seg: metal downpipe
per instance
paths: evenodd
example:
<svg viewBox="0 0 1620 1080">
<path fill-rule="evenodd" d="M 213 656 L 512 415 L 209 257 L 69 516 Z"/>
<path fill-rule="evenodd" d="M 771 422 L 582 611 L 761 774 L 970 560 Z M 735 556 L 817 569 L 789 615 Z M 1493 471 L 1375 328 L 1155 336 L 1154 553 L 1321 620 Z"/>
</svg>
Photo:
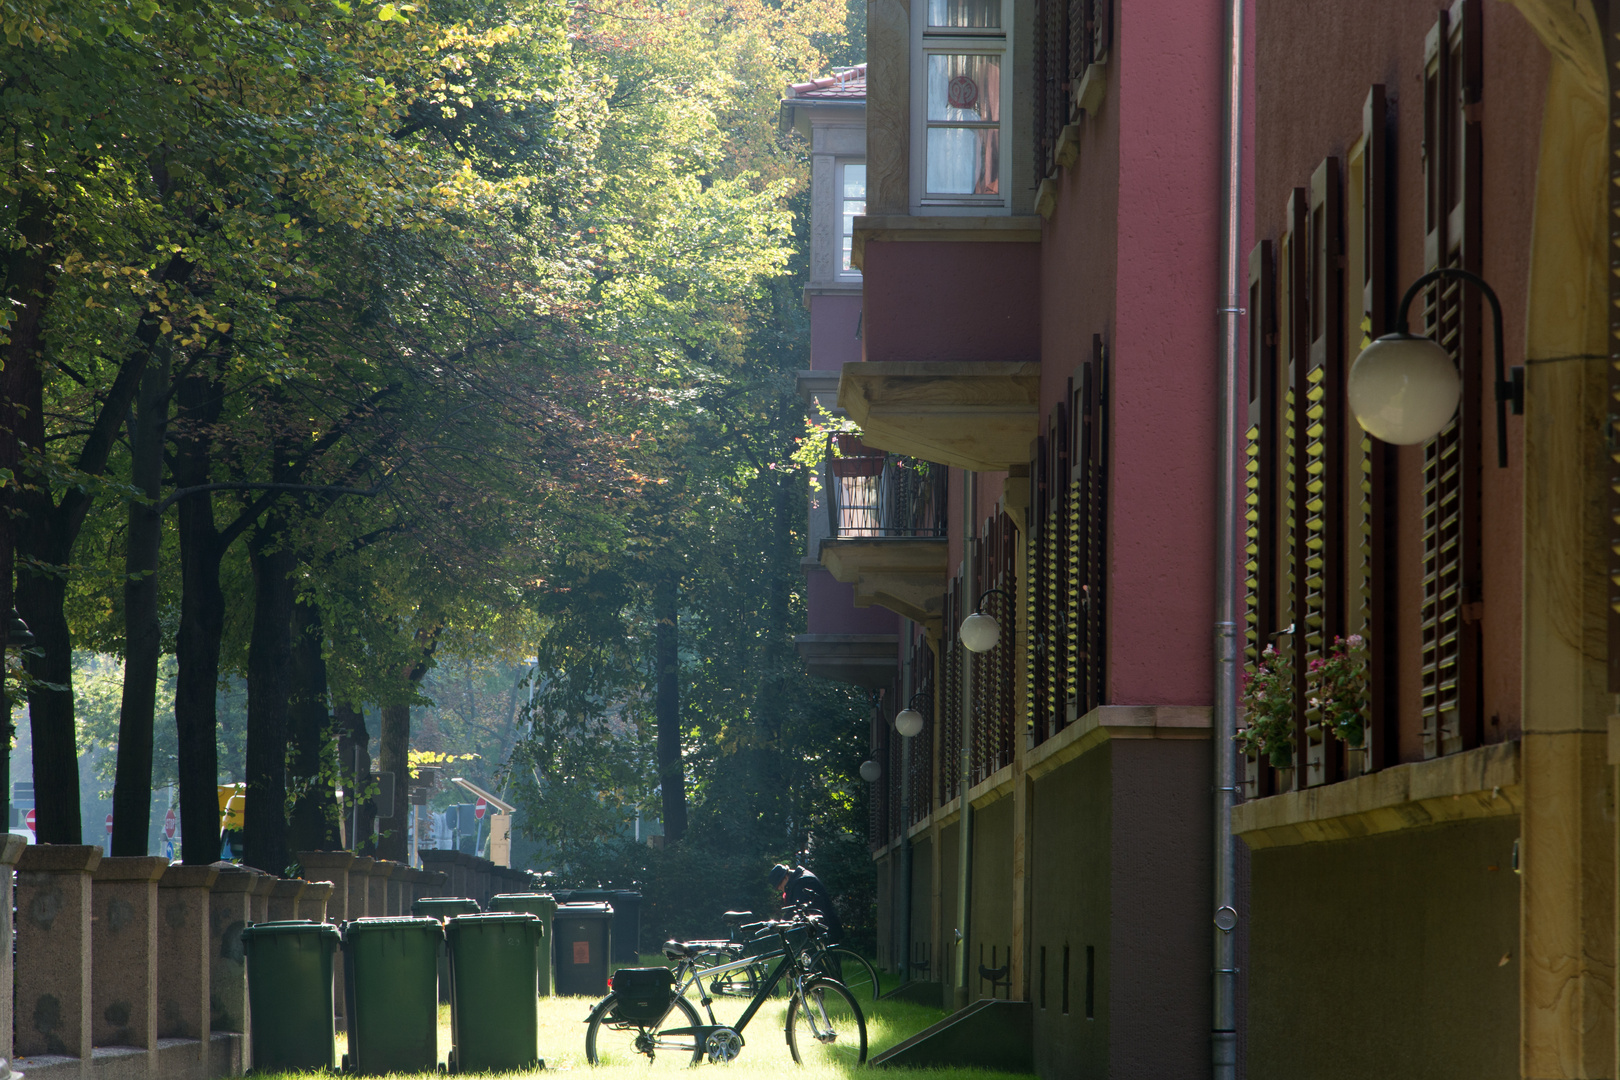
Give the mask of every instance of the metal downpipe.
<svg viewBox="0 0 1620 1080">
<path fill-rule="evenodd" d="M 973 713 L 973 671 L 972 656 L 958 640 L 954 648 L 963 649 L 962 698 L 958 825 L 959 831 L 956 948 L 956 968 L 957 984 L 954 995 L 955 1007 L 960 1010 L 968 1005 L 970 867 L 971 857 L 971 810 L 968 797 L 971 784 L 971 760 Z M 977 474 L 970 470 L 963 470 L 964 509 L 963 584 L 964 607 L 973 603 L 977 596 L 977 583 L 975 571 Z"/>
<path fill-rule="evenodd" d="M 1218 419 L 1214 651 L 1213 752 L 1214 928 L 1212 1006 L 1212 1075 L 1215 1080 L 1237 1080 L 1236 961 L 1236 851 L 1230 823 L 1237 782 L 1236 729 L 1238 651 L 1236 613 L 1238 537 L 1241 524 L 1238 491 L 1239 460 L 1238 383 L 1244 281 L 1241 274 L 1243 79 L 1245 0 L 1225 0 L 1224 27 L 1221 199 L 1221 336 L 1218 375 Z"/>
<path fill-rule="evenodd" d="M 900 979 L 901 985 L 909 981 L 911 967 L 910 956 L 912 895 L 912 867 L 909 837 L 909 821 L 911 810 L 911 777 L 909 765 L 911 739 L 896 734 L 901 740 L 900 769 L 900 842 L 898 866 L 899 886 L 892 891 L 899 897 L 895 923 L 899 946 Z M 900 709 L 908 708 L 915 693 L 915 671 L 911 663 L 912 621 L 901 616 L 902 678 L 903 701 L 898 704 Z"/>
</svg>

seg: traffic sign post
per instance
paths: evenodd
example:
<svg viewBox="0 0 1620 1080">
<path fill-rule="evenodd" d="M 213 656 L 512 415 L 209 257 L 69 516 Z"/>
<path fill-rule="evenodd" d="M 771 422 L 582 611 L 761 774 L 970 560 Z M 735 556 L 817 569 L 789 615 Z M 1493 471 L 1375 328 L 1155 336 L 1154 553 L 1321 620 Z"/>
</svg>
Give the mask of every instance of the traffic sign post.
<svg viewBox="0 0 1620 1080">
<path fill-rule="evenodd" d="M 113 831 L 113 815 L 110 813 L 106 815 L 105 822 L 105 828 L 108 835 L 110 837 Z"/>
<path fill-rule="evenodd" d="M 36 823 L 36 810 L 31 808 L 26 813 L 24 819 L 25 824 L 30 833 L 37 838 Z"/>
<path fill-rule="evenodd" d="M 175 810 L 171 807 L 166 813 L 164 821 L 164 829 L 166 837 L 172 840 L 175 835 L 177 824 L 177 816 Z"/>
<path fill-rule="evenodd" d="M 484 817 L 487 810 L 487 801 L 482 798 L 478 798 L 474 805 L 474 812 L 475 818 L 480 820 Z"/>
</svg>

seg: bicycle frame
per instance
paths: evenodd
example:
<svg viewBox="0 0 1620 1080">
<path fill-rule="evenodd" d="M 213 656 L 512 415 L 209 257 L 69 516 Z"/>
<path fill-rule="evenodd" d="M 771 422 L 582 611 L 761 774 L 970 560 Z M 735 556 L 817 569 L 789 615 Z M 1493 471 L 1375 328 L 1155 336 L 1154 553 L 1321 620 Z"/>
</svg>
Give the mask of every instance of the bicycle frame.
<svg viewBox="0 0 1620 1080">
<path fill-rule="evenodd" d="M 694 1028 L 659 1029 L 658 1036 L 692 1034 L 704 1041 L 715 1029 L 724 1028 L 740 1033 L 769 998 L 787 970 L 799 967 L 799 956 L 787 943 L 785 934 L 782 934 L 783 952 L 780 962 L 756 991 L 748 1006 L 735 1024 L 721 1025 L 713 1022 L 712 999 L 703 987 L 703 978 L 745 968 L 767 959 L 758 956 L 698 970 L 693 966 L 694 972 L 690 978 L 695 978 L 702 994 L 701 1000 L 712 1023 Z M 690 980 L 686 983 L 677 985 L 677 994 L 690 984 Z M 795 979 L 803 979 L 802 973 L 795 973 Z"/>
</svg>

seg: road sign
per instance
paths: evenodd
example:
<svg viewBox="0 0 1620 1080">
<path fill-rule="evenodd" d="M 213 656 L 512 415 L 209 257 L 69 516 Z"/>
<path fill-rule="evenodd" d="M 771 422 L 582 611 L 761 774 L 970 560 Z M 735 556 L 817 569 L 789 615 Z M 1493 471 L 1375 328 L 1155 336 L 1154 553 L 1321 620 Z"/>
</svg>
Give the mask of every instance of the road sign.
<svg viewBox="0 0 1620 1080">
<path fill-rule="evenodd" d="M 485 815 L 487 808 L 487 801 L 483 798 L 478 798 L 474 805 L 474 815 L 476 819 L 482 819 Z"/>
<path fill-rule="evenodd" d="M 172 807 L 166 813 L 164 821 L 164 829 L 166 837 L 172 839 L 176 831 L 176 823 L 177 819 L 175 811 Z"/>
<path fill-rule="evenodd" d="M 105 824 L 106 831 L 110 836 L 113 831 L 113 815 L 110 813 L 106 815 Z"/>
<path fill-rule="evenodd" d="M 29 809 L 24 818 L 25 825 L 32 834 L 36 831 L 36 811 L 33 809 Z"/>
</svg>

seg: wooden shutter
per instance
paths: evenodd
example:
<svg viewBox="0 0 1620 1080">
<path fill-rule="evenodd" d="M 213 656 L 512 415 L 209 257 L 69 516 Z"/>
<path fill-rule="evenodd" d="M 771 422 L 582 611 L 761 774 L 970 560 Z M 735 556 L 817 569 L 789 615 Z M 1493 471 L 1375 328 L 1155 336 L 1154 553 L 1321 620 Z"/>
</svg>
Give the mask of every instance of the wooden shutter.
<svg viewBox="0 0 1620 1080">
<path fill-rule="evenodd" d="M 915 691 L 913 697 L 917 699 L 924 721 L 923 732 L 907 741 L 909 745 L 910 798 L 909 819 L 903 825 L 908 830 L 928 815 L 932 807 L 930 770 L 933 743 L 938 732 L 938 717 L 934 695 L 934 657 L 926 637 L 920 636 L 914 642 L 912 653 Z"/>
<path fill-rule="evenodd" d="M 1248 320 L 1248 402 L 1244 463 L 1244 665 L 1251 676 L 1266 647 L 1282 627 L 1277 622 L 1278 505 L 1277 432 L 1278 427 L 1275 293 L 1276 285 L 1271 241 L 1261 241 L 1251 252 L 1249 265 Z M 1276 773 L 1261 755 L 1248 755 L 1245 765 L 1245 781 L 1249 795 L 1260 798 L 1276 793 Z"/>
<path fill-rule="evenodd" d="M 1390 473 L 1394 458 L 1387 443 L 1373 439 L 1347 416 L 1344 423 L 1351 476 L 1346 509 L 1349 524 L 1347 582 L 1347 629 L 1366 638 L 1369 658 L 1369 703 L 1366 720 L 1365 753 L 1353 761 L 1369 772 L 1398 762 L 1397 708 L 1391 699 L 1394 669 L 1394 577 L 1390 560 L 1393 486 Z M 1371 86 L 1363 111 L 1363 140 L 1348 164 L 1352 190 L 1347 196 L 1347 209 L 1354 220 L 1346 241 L 1355 248 L 1349 261 L 1355 275 L 1347 283 L 1356 319 L 1346 328 L 1351 357 L 1389 330 L 1394 306 L 1390 265 L 1392 216 L 1387 205 L 1391 180 L 1388 111 L 1384 85 Z"/>
<path fill-rule="evenodd" d="M 1481 315 L 1479 294 L 1452 278 L 1434 283 L 1423 295 L 1424 332 L 1438 340 L 1458 364 L 1464 386 L 1458 416 L 1423 448 L 1423 564 L 1421 626 L 1422 712 L 1426 758 L 1477 746 L 1481 727 L 1480 656 L 1483 607 L 1480 543 Z M 1481 244 L 1480 187 L 1481 137 L 1477 106 L 1481 99 L 1481 14 L 1479 0 L 1460 0 L 1441 13 L 1426 42 L 1424 96 L 1425 270 L 1446 266 L 1479 272 Z"/>
<path fill-rule="evenodd" d="M 1052 526 L 1048 548 L 1048 601 L 1052 608 L 1050 619 L 1054 638 L 1051 708 L 1054 733 L 1077 718 L 1074 691 L 1078 660 L 1076 625 L 1078 591 L 1074 579 L 1073 548 L 1076 522 L 1070 456 L 1071 445 L 1068 402 L 1061 400 L 1053 406 L 1047 441 L 1051 462 Z"/>
<path fill-rule="evenodd" d="M 1306 508 L 1305 473 L 1301 455 L 1307 403 L 1303 387 L 1309 352 L 1307 265 L 1308 261 L 1308 191 L 1298 187 L 1291 192 L 1287 206 L 1288 228 L 1279 245 L 1278 280 L 1279 347 L 1285 350 L 1286 379 L 1278 387 L 1283 396 L 1279 482 L 1283 555 L 1279 562 L 1279 623 L 1291 632 L 1279 637 L 1277 644 L 1294 662 L 1296 678 L 1295 766 L 1291 786 L 1303 788 L 1305 747 L 1308 743 L 1305 712 L 1303 644 L 1306 626 L 1301 567 L 1305 562 L 1304 525 Z"/>
<path fill-rule="evenodd" d="M 1091 360 L 1082 364 L 1068 384 L 1073 445 L 1071 451 L 1073 481 L 1072 594 L 1075 613 L 1075 649 L 1077 664 L 1075 676 L 1076 715 L 1084 715 L 1104 702 L 1106 667 L 1105 631 L 1106 627 L 1106 452 L 1108 433 L 1106 421 L 1106 350 L 1100 335 L 1093 335 Z"/>
<path fill-rule="evenodd" d="M 1014 737 L 1014 667 L 1016 647 L 1012 630 L 1016 625 L 1017 582 L 1013 562 L 1018 534 L 1010 518 L 1001 513 L 983 528 L 975 561 L 980 591 L 999 589 L 1004 592 L 986 597 L 984 610 L 998 620 L 1004 631 L 998 647 L 971 657 L 974 668 L 973 777 L 977 784 L 1011 762 Z"/>
<path fill-rule="evenodd" d="M 1049 683 L 1052 664 L 1050 609 L 1047 603 L 1047 568 L 1046 547 L 1050 540 L 1050 510 L 1051 489 L 1045 435 L 1034 440 L 1030 472 L 1032 489 L 1030 503 L 1026 511 L 1026 587 L 1025 602 L 1029 639 L 1026 655 L 1026 721 L 1037 745 L 1051 734 L 1049 698 Z"/>
<path fill-rule="evenodd" d="M 942 683 L 940 693 L 941 706 L 938 772 L 938 805 L 943 806 L 957 794 L 960 771 L 960 759 L 962 731 L 962 650 L 957 639 L 957 629 L 962 618 L 962 580 L 959 575 L 953 581 L 945 599 L 944 624 L 941 646 Z"/>
<path fill-rule="evenodd" d="M 1301 385 L 1305 406 L 1295 431 L 1302 511 L 1295 522 L 1300 534 L 1296 549 L 1301 621 L 1296 627 L 1297 663 L 1303 672 L 1312 661 L 1327 657 L 1344 626 L 1344 462 L 1342 425 L 1344 373 L 1344 285 L 1341 265 L 1343 208 L 1339 160 L 1328 157 L 1313 174 L 1308 203 L 1305 319 L 1308 338 L 1307 360 Z M 1304 758 L 1307 787 L 1340 779 L 1342 750 L 1320 724 L 1320 711 L 1301 701 L 1307 732 Z"/>
</svg>

